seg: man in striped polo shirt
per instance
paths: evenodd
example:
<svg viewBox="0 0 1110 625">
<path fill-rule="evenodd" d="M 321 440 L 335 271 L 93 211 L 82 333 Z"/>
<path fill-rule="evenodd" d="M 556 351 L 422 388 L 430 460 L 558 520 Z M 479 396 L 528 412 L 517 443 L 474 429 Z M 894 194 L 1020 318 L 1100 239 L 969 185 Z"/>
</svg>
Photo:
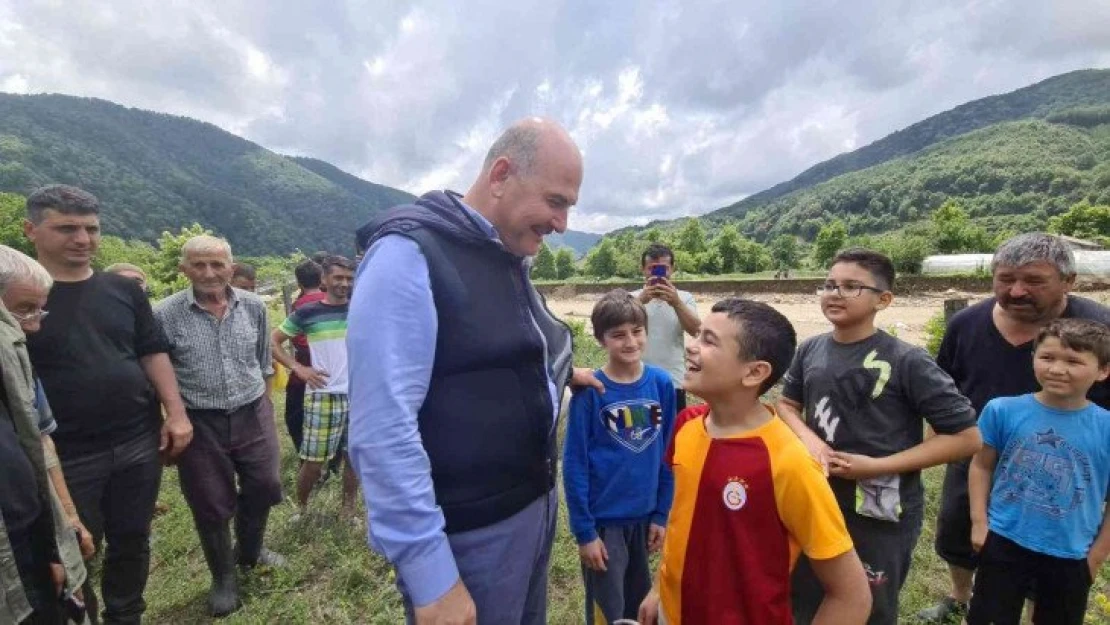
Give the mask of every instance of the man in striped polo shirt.
<svg viewBox="0 0 1110 625">
<path fill-rule="evenodd" d="M 322 283 L 326 291 L 325 300 L 310 303 L 294 311 L 272 334 L 274 358 L 305 383 L 303 437 L 299 451 L 302 462 L 297 481 L 297 499 L 303 519 L 313 487 L 318 481 L 325 465 L 338 452 L 349 414 L 346 335 L 349 299 L 355 266 L 351 261 L 341 256 L 330 256 L 322 261 Z M 352 516 L 355 511 L 356 479 L 348 460 L 344 469 L 342 506 L 344 516 Z M 297 362 L 283 347 L 283 342 L 302 335 L 307 338 L 312 365 L 305 365 Z"/>
</svg>

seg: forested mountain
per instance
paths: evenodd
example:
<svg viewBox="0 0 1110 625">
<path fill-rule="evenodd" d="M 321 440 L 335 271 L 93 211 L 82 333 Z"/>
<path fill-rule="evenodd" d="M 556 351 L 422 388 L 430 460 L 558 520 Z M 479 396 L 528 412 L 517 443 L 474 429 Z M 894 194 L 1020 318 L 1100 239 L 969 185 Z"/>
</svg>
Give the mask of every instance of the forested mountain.
<svg viewBox="0 0 1110 625">
<path fill-rule="evenodd" d="M 554 233 L 545 237 L 545 241 L 552 250 L 557 250 L 562 247 L 567 247 L 574 251 L 576 257 L 580 257 L 600 241 L 603 235 L 578 231 L 568 230 L 562 234 Z"/>
<path fill-rule="evenodd" d="M 707 215 L 712 218 L 741 217 L 749 211 L 768 204 L 797 190 L 808 188 L 847 173 L 854 172 L 912 154 L 951 138 L 996 124 L 1030 118 L 1045 118 L 1071 108 L 1110 106 L 1110 70 L 1081 70 L 1060 75 L 1009 93 L 974 100 L 900 130 L 862 148 L 835 157 L 814 166 L 789 181 L 781 183 Z"/>
</svg>

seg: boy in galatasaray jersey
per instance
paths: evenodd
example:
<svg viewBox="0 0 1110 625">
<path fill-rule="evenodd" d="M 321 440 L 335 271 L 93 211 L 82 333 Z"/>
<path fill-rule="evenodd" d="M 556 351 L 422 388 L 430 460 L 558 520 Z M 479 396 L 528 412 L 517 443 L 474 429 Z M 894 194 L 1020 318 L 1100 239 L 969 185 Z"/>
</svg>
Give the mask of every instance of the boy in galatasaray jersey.
<svg viewBox="0 0 1110 625">
<path fill-rule="evenodd" d="M 826 591 L 819 624 L 862 625 L 870 611 L 871 599 L 865 575 L 836 502 L 820 468 L 797 437 L 759 398 L 782 376 L 792 358 L 796 342 L 794 330 L 784 316 L 763 303 L 730 298 L 716 304 L 702 324 L 697 341 L 687 348 L 686 389 L 709 403 L 684 410 L 676 420 L 675 433 L 665 458 L 674 473 L 675 489 L 657 584 L 640 608 L 641 624 L 790 625 L 793 621 L 790 599 L 791 572 L 800 552 L 811 558 Z"/>
</svg>

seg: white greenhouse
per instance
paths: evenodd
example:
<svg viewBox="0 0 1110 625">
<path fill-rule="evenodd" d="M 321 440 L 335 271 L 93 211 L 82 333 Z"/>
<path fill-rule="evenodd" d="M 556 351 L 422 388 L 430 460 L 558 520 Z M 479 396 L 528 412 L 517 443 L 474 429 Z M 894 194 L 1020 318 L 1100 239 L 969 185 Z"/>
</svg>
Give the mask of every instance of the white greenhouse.
<svg viewBox="0 0 1110 625">
<path fill-rule="evenodd" d="M 972 273 L 978 271 L 989 272 L 993 254 L 957 254 L 955 255 L 936 255 L 927 257 L 923 262 L 922 273 L 928 275 L 961 274 Z M 1110 251 L 1083 251 L 1077 250 L 1073 252 L 1077 267 L 1077 272 L 1080 277 L 1093 278 L 1110 278 Z"/>
</svg>

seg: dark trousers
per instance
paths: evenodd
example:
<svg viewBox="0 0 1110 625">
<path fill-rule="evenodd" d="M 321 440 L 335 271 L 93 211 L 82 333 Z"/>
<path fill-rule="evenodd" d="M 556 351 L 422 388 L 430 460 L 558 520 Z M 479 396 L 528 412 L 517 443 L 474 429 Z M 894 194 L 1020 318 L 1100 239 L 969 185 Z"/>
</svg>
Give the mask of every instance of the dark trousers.
<svg viewBox="0 0 1110 625">
<path fill-rule="evenodd" d="M 1031 589 L 1036 588 L 1037 593 L 1032 620 L 1035 625 L 1079 625 L 1083 623 L 1092 579 L 1086 558 L 1070 559 L 1055 557 L 1029 550 L 1000 535 L 990 532 L 981 550 L 972 599 L 966 620 L 969 625 L 1018 625 L 1024 602 Z"/>
<path fill-rule="evenodd" d="M 214 527 L 227 522 L 239 512 L 247 514 L 261 514 L 282 500 L 279 470 L 280 454 L 271 402 L 259 399 L 231 411 L 211 410 L 187 410 L 194 429 L 193 441 L 181 456 L 178 465 L 181 488 L 198 527 Z"/>
<path fill-rule="evenodd" d="M 585 621 L 588 625 L 603 625 L 621 619 L 637 620 L 639 606 L 650 590 L 652 585 L 648 548 L 648 533 L 649 523 L 645 521 L 634 525 L 598 528 L 597 533 L 605 546 L 608 556 L 606 571 L 600 572 L 582 567 L 584 581 L 586 606 Z"/>
<path fill-rule="evenodd" d="M 101 579 L 104 623 L 139 623 L 146 607 L 143 597 L 149 571 L 150 553 L 149 540 L 152 520 L 162 474 L 162 464 L 159 455 L 159 431 L 152 430 L 125 442 L 113 444 L 97 452 L 60 458 L 68 487 L 82 522 L 92 534 L 96 543 L 106 542 Z M 84 587 L 84 595 L 91 617 L 95 618 L 97 602 L 90 576 Z"/>
<path fill-rule="evenodd" d="M 284 418 L 288 433 L 294 445 L 294 449 L 299 452 L 303 440 L 304 400 L 306 389 L 304 383 L 298 384 L 290 380 L 285 389 L 285 411 Z"/>
</svg>

